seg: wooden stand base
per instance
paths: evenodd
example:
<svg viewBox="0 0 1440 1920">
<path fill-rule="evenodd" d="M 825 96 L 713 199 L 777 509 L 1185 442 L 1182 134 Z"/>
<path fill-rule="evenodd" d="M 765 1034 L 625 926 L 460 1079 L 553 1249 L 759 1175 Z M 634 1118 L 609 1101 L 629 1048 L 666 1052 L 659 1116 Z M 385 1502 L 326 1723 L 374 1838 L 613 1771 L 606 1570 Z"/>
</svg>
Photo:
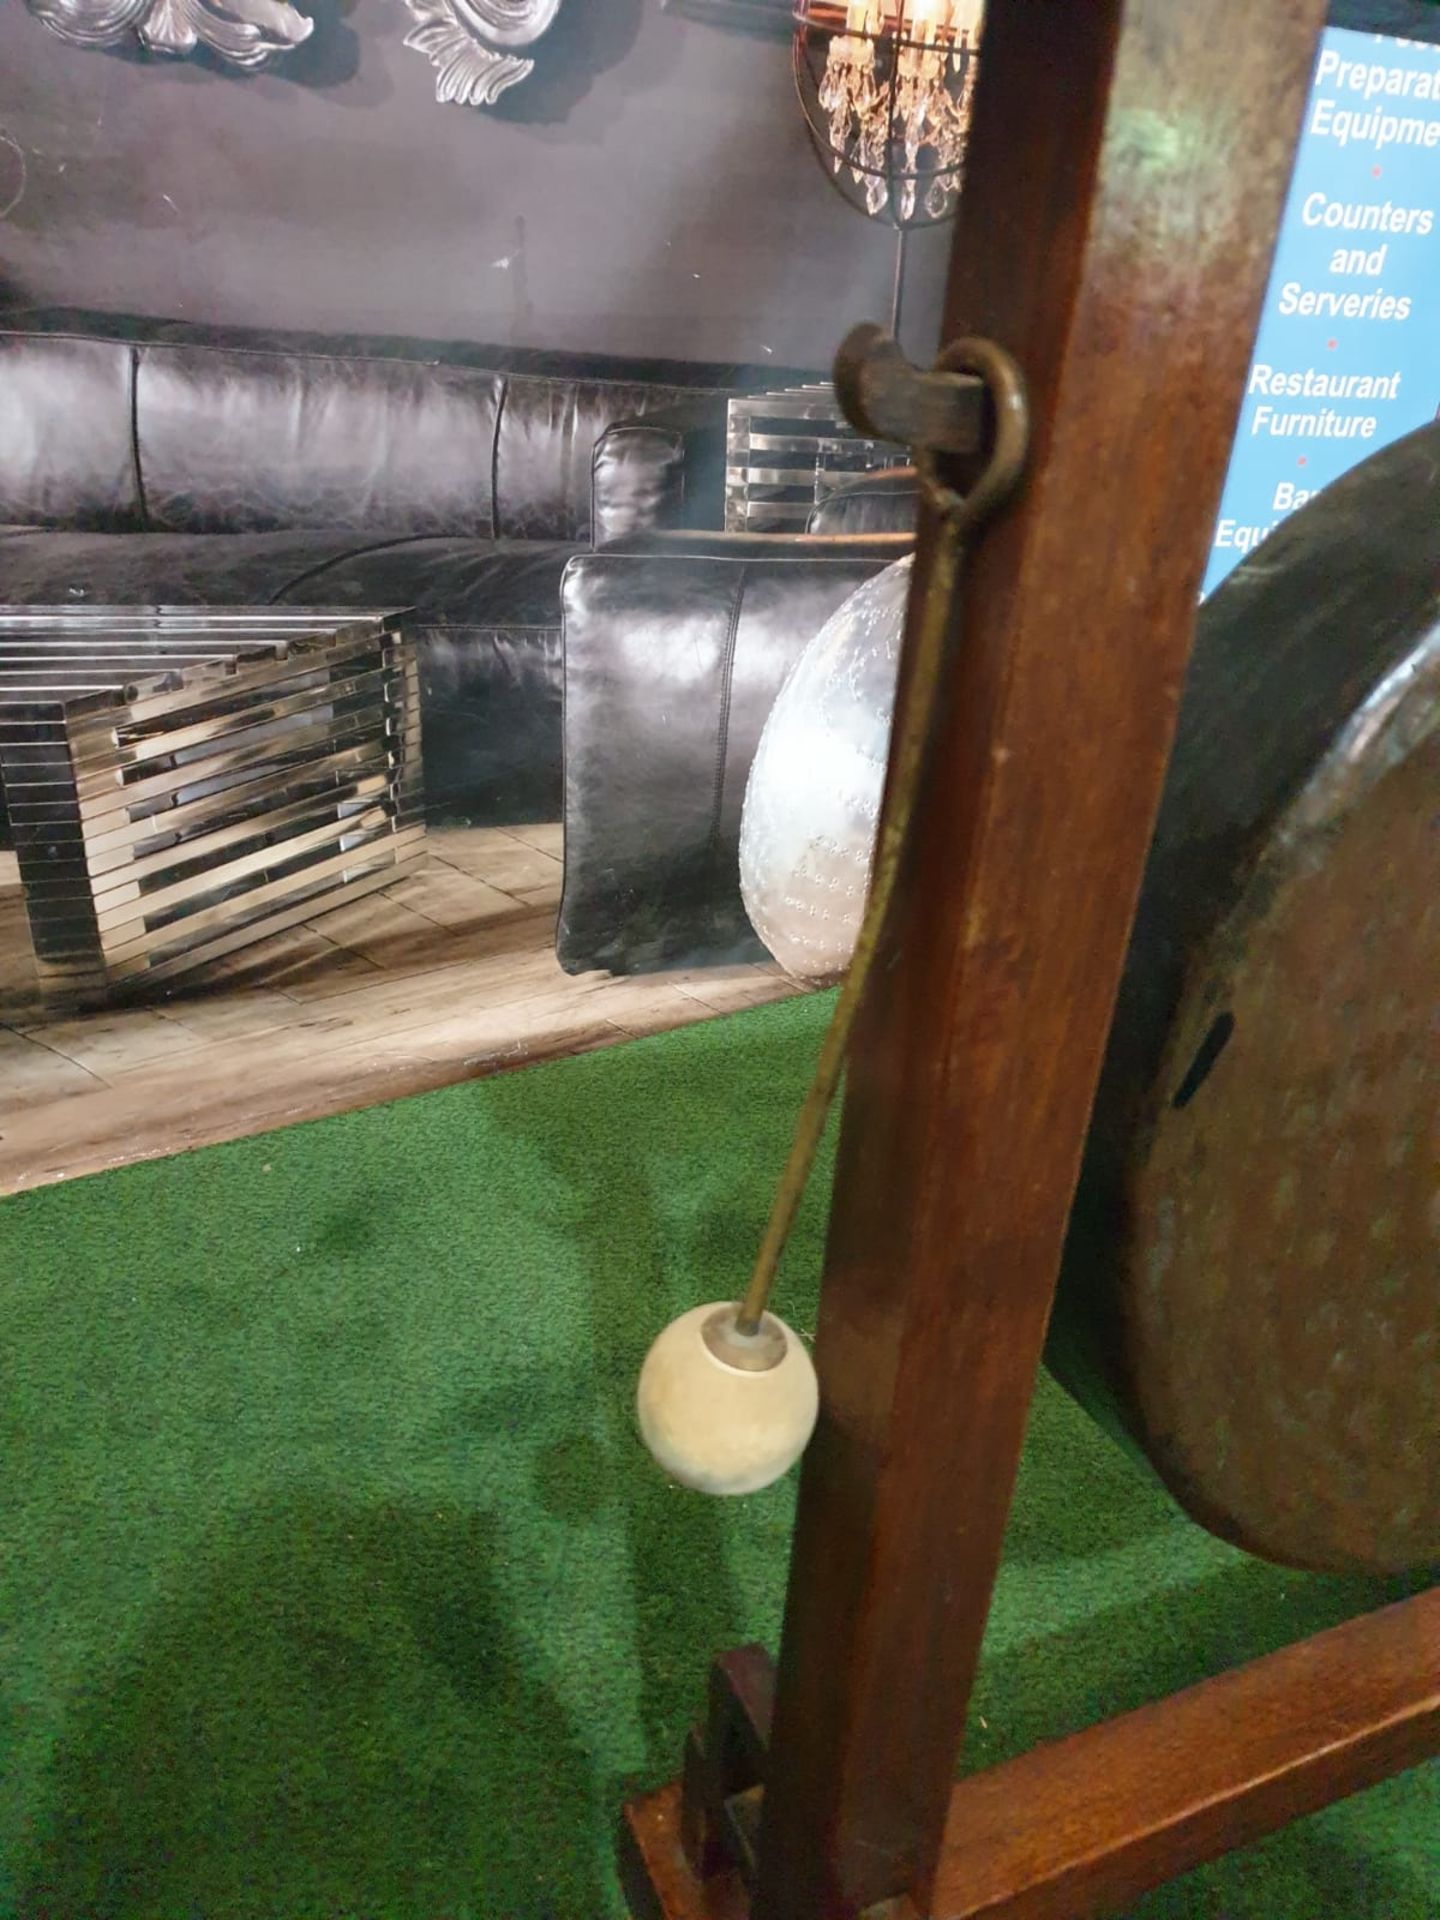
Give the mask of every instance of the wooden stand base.
<svg viewBox="0 0 1440 1920">
<path fill-rule="evenodd" d="M 1153 1887 L 1440 1752 L 1440 1588 L 1330 1630 L 1132 1712 L 1060 1739 L 956 1784 L 927 1920 L 1078 1920 L 1117 1911 Z M 633 1920 L 763 1920 L 748 1891 L 762 1788 L 747 1775 L 764 1761 L 758 1743 L 769 1718 L 769 1673 L 759 1649 L 747 1648 L 716 1663 L 707 1734 L 692 1736 L 686 1779 L 628 1804 L 623 1815 L 621 1868 Z M 867 1920 L 919 1920 L 920 1909 L 905 1897 L 867 1909 Z"/>
</svg>

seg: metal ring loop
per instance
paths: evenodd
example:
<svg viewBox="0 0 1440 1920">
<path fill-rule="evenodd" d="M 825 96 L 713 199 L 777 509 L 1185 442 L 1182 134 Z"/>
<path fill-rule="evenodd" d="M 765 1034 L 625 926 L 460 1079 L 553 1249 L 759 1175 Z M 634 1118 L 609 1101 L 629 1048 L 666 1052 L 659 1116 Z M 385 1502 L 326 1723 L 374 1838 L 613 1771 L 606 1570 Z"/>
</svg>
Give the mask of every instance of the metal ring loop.
<svg viewBox="0 0 1440 1920">
<path fill-rule="evenodd" d="M 963 495 L 940 476 L 938 456 L 917 445 L 911 455 L 927 501 L 948 522 L 952 535 L 964 539 L 970 528 L 989 517 L 1012 494 L 1023 472 L 1029 436 L 1029 409 L 1024 377 L 1016 360 L 1006 349 L 983 337 L 965 336 L 947 346 L 936 361 L 935 372 L 972 374 L 984 381 L 994 409 L 995 434 L 991 455 L 973 489 Z"/>
</svg>

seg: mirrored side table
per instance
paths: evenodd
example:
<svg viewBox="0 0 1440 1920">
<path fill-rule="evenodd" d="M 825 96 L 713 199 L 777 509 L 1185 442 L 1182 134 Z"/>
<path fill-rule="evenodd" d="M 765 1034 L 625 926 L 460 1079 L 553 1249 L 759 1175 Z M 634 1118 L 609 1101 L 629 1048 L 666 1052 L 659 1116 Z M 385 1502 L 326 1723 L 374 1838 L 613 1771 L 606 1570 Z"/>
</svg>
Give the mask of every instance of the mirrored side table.
<svg viewBox="0 0 1440 1920">
<path fill-rule="evenodd" d="M 815 507 L 838 486 L 854 481 L 860 474 L 894 465 L 898 450 L 864 437 L 846 420 L 830 383 L 816 383 L 772 392 L 736 395 L 728 401 L 724 524 L 726 532 L 804 532 Z"/>
<path fill-rule="evenodd" d="M 322 609 L 96 608 L 0 607 L 0 770 L 43 996 L 48 1006 L 94 1007 L 168 981 L 353 896 L 393 883 L 424 851 L 418 672 L 401 614 Z"/>
</svg>

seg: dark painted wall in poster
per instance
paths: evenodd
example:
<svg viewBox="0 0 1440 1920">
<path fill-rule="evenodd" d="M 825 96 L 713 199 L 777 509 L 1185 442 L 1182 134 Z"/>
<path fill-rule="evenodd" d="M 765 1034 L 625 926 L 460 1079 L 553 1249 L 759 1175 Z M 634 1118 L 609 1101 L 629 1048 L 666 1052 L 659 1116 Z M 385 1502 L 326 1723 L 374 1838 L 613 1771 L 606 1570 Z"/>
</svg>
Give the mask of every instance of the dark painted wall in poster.
<svg viewBox="0 0 1440 1920">
<path fill-rule="evenodd" d="M 530 78 L 489 112 L 435 102 L 433 68 L 401 42 L 411 19 L 399 0 L 300 0 L 318 21 L 312 40 L 272 71 L 245 77 L 198 64 L 75 49 L 54 38 L 17 0 L 0 5 L 0 209 L 0 261 L 7 307 L 71 306 L 227 324 L 374 333 L 676 358 L 823 366 L 848 322 L 888 315 L 894 236 L 843 206 L 814 162 L 793 96 L 784 41 L 721 30 L 662 12 L 658 0 L 568 0 Z M 905 339 L 917 354 L 934 346 L 947 231 L 913 239 Z"/>
</svg>

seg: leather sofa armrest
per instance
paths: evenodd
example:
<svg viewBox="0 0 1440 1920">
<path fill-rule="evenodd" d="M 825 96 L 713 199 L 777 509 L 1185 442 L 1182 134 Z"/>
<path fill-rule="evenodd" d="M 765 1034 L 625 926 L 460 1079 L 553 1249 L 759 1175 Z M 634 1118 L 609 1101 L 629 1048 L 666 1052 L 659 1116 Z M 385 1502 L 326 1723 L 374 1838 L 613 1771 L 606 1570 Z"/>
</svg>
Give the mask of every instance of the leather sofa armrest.
<svg viewBox="0 0 1440 1920">
<path fill-rule="evenodd" d="M 834 486 L 812 511 L 807 527 L 809 534 L 863 534 L 893 532 L 913 532 L 918 514 L 919 500 L 918 479 L 913 467 L 901 466 L 874 471 Z"/>
<path fill-rule="evenodd" d="M 738 846 L 743 795 L 763 724 L 789 669 L 807 642 L 860 583 L 910 549 L 903 535 L 866 539 L 654 534 L 571 559 L 562 584 L 565 869 L 555 948 L 569 973 L 600 967 L 624 974 L 764 958 L 739 896 Z"/>
<path fill-rule="evenodd" d="M 719 528 L 723 522 L 727 395 L 701 395 L 610 426 L 596 442 L 592 463 L 592 536 L 596 546 L 650 528 Z"/>
</svg>

